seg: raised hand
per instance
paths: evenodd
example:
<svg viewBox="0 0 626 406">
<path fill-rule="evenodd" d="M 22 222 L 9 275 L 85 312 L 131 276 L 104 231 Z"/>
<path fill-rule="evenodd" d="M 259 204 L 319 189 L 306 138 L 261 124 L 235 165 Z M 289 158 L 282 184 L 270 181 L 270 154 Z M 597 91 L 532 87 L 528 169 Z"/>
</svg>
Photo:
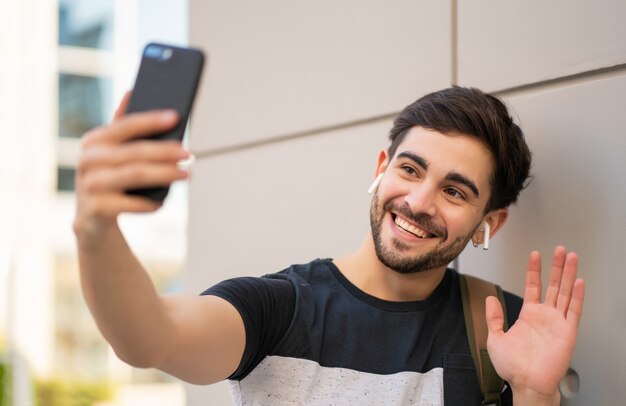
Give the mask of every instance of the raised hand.
<svg viewBox="0 0 626 406">
<path fill-rule="evenodd" d="M 502 308 L 495 297 L 487 297 L 486 314 L 489 333 L 487 344 L 489 355 L 498 374 L 512 386 L 515 404 L 557 404 L 560 397 L 557 388 L 559 382 L 566 373 L 575 345 L 577 330 L 582 312 L 584 297 L 584 281 L 576 278 L 579 257 L 573 252 L 567 253 L 565 247 L 557 246 L 554 251 L 549 282 L 543 303 L 541 301 L 541 255 L 535 251 L 529 256 L 523 305 L 518 319 L 505 334 L 503 330 L 503 317 Z"/>
<path fill-rule="evenodd" d="M 178 161 L 189 158 L 189 153 L 183 149 L 179 141 L 161 141 L 157 142 L 144 140 L 128 141 L 170 129 L 177 123 L 178 117 L 174 111 L 157 111 L 124 115 L 130 94 L 129 92 L 122 101 L 111 124 L 94 129 L 83 136 L 81 156 L 78 166 L 76 178 L 77 210 L 74 228 L 78 236 L 96 233 L 101 229 L 115 223 L 117 216 L 123 212 L 150 212 L 159 208 L 160 204 L 142 197 L 127 195 L 126 190 L 145 187 L 168 185 L 174 181 L 187 178 L 188 174 L 177 166 Z"/>
</svg>

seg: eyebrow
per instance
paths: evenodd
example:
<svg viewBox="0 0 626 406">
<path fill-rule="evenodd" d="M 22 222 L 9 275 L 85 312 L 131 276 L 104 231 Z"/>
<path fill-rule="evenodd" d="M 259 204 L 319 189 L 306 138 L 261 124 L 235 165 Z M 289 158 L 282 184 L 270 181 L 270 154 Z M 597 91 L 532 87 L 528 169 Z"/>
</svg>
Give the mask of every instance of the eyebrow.
<svg viewBox="0 0 626 406">
<path fill-rule="evenodd" d="M 451 172 L 446 176 L 446 180 L 461 184 L 465 186 L 470 189 L 477 198 L 480 196 L 479 191 L 475 183 L 465 176 L 457 172 Z M 429 164 L 424 158 L 410 152 L 405 152 L 398 153 L 398 158 L 405 158 L 409 159 L 414 162 L 425 170 L 429 169 L 428 168 Z"/>
<path fill-rule="evenodd" d="M 429 165 L 427 161 L 423 158 L 419 156 L 409 152 L 402 152 L 398 154 L 398 158 L 407 158 L 413 161 L 425 170 L 427 170 Z"/>
<path fill-rule="evenodd" d="M 474 193 L 475 197 L 479 198 L 479 192 L 477 187 L 475 183 L 463 175 L 456 172 L 450 172 L 446 177 L 447 180 L 465 185 L 468 188 Z"/>
</svg>

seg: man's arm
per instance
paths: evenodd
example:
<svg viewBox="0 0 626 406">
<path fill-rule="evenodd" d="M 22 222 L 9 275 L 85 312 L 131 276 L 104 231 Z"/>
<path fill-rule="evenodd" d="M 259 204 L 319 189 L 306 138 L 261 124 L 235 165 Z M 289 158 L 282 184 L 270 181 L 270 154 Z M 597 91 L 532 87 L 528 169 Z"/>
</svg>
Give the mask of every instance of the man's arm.
<svg viewBox="0 0 626 406">
<path fill-rule="evenodd" d="M 490 357 L 498 374 L 512 386 L 514 405 L 558 405 L 560 400 L 558 385 L 568 368 L 575 345 L 577 330 L 582 312 L 584 297 L 584 281 L 576 278 L 578 259 L 576 253 L 567 253 L 564 247 L 560 246 L 555 249 L 549 283 L 543 304 L 541 300 L 541 258 L 538 252 L 532 252 L 529 258 L 523 305 L 518 319 L 505 334 L 503 330 L 503 316 L 501 306 L 494 297 L 487 298 L 486 311 L 489 334 L 487 345 Z"/>
<path fill-rule="evenodd" d="M 149 212 L 157 210 L 161 205 L 142 197 L 126 195 L 125 190 L 146 187 L 164 185 L 187 177 L 187 172 L 178 168 L 177 163 L 189 156 L 176 141 L 128 141 L 171 128 L 176 124 L 177 116 L 171 112 L 149 112 L 122 116 L 129 98 L 127 94 L 111 125 L 93 130 L 83 137 L 82 153 L 77 172 L 77 209 L 74 228 L 77 239 L 81 281 L 84 296 L 100 330 L 121 359 L 136 367 L 155 367 L 187 381 L 198 384 L 212 383 L 228 377 L 239 365 L 245 345 L 245 332 L 241 316 L 231 304 L 215 296 L 159 296 L 148 275 L 128 246 L 117 224 L 118 214 L 125 212 Z"/>
</svg>

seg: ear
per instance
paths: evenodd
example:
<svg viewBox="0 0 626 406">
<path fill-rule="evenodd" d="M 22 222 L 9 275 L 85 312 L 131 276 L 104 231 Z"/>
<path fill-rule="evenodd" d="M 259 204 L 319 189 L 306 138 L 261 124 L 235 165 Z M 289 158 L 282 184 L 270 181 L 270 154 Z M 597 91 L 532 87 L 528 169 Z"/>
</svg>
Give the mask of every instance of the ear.
<svg viewBox="0 0 626 406">
<path fill-rule="evenodd" d="M 483 221 L 489 222 L 490 230 L 490 239 L 499 231 L 506 221 L 508 217 L 508 211 L 505 207 L 500 209 L 496 209 L 491 211 L 484 216 Z M 481 224 L 474 233 L 472 240 L 476 243 L 480 244 L 484 243 L 484 228 L 481 222 Z"/>
<path fill-rule="evenodd" d="M 386 149 L 382 149 L 379 153 L 378 159 L 377 166 L 374 178 L 378 177 L 377 176 L 385 171 L 388 165 L 388 153 Z"/>
</svg>

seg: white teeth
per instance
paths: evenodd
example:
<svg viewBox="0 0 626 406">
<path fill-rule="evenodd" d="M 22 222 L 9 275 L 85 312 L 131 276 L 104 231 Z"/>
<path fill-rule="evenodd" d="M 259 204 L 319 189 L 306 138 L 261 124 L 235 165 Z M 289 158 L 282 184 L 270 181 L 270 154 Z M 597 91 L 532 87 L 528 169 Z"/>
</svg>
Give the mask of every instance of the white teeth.
<svg viewBox="0 0 626 406">
<path fill-rule="evenodd" d="M 415 235 L 420 238 L 428 238 L 430 235 L 430 233 L 415 227 L 402 219 L 396 215 L 395 219 L 395 223 L 402 229 Z"/>
</svg>

